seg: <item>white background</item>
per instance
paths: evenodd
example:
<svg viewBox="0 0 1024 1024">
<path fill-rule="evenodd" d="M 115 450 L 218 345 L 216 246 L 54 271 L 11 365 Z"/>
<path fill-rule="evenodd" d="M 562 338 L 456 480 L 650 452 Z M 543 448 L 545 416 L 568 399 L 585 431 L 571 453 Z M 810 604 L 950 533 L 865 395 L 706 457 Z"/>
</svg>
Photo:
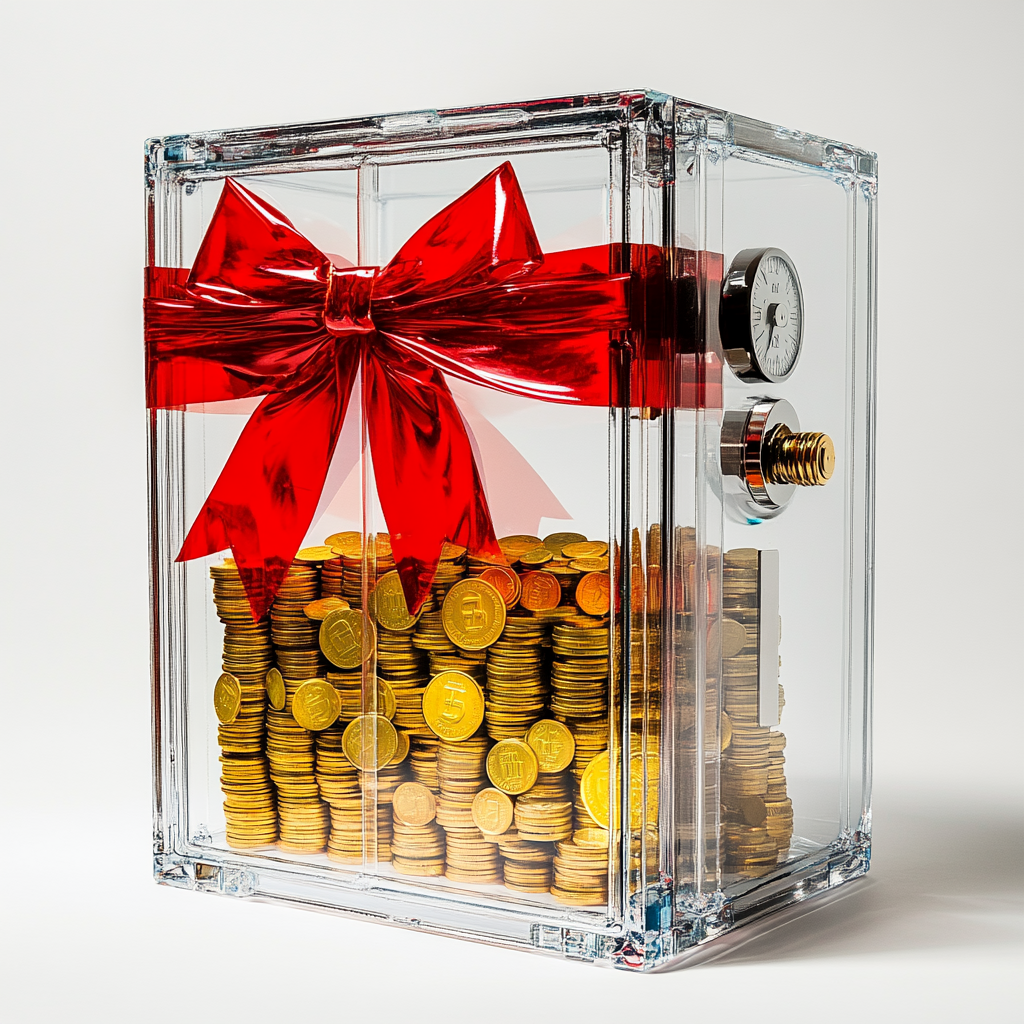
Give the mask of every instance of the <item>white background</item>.
<svg viewBox="0 0 1024 1024">
<path fill-rule="evenodd" d="M 0 1012 L 6 1021 L 333 1020 L 697 1020 L 807 1021 L 856 1015 L 859 1019 L 1017 1020 L 1022 943 L 1021 626 L 1021 381 L 1022 3 L 629 3 L 306 3 L 6 4 L 0 25 L 4 155 L 0 166 L 2 537 L 2 880 Z M 173 891 L 150 882 L 146 504 L 141 315 L 143 248 L 142 141 L 152 135 L 645 86 L 878 150 L 881 172 L 879 351 L 875 867 L 846 899 L 698 968 L 644 979 L 293 910 Z"/>
</svg>

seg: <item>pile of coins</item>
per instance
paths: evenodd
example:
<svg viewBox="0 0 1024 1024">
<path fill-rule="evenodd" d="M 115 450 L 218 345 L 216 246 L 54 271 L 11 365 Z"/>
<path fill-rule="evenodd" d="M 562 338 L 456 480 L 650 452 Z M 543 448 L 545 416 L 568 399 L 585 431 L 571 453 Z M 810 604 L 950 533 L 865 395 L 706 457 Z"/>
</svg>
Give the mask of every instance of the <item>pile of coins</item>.
<svg viewBox="0 0 1024 1024">
<path fill-rule="evenodd" d="M 396 788 L 392 803 L 393 821 L 392 864 L 398 873 L 421 876 L 439 876 L 444 874 L 446 845 L 444 831 L 435 821 L 437 806 L 435 795 L 430 789 L 417 782 L 406 782 Z"/>
<path fill-rule="evenodd" d="M 345 533 L 298 553 L 265 621 L 253 624 L 238 572 L 230 560 L 212 570 L 217 611 L 225 625 L 225 674 L 217 688 L 228 842 L 239 846 L 278 845 L 292 853 L 320 853 L 345 864 L 390 862 L 397 873 L 477 884 L 499 884 L 520 893 L 550 893 L 562 903 L 584 906 L 606 903 L 611 816 L 617 800 L 610 775 L 609 724 L 614 708 L 609 641 L 610 559 L 608 544 L 571 533 L 501 538 L 507 565 L 495 565 L 446 543 L 429 596 L 419 611 L 410 614 L 387 534 L 376 535 L 368 559 L 359 533 Z M 721 706 L 708 707 L 722 725 L 722 846 L 726 871 L 751 875 L 769 871 L 792 839 L 793 811 L 786 790 L 783 733 L 757 724 L 757 552 L 740 550 L 724 557 Z M 657 871 L 661 638 L 656 612 L 664 599 L 659 530 L 651 529 L 645 546 L 637 533 L 631 539 L 630 705 L 632 730 L 630 866 L 639 873 Z"/>
<path fill-rule="evenodd" d="M 758 579 L 758 553 L 756 549 L 732 549 L 723 556 L 722 690 L 725 715 L 729 726 L 729 736 L 724 735 L 721 767 L 722 841 L 725 871 L 753 878 L 772 869 L 789 848 L 793 827 L 792 801 L 788 798 L 783 766 L 785 737 L 781 730 L 759 726 L 758 636 L 759 632 Z"/>
<path fill-rule="evenodd" d="M 263 680 L 273 661 L 273 650 L 267 622 L 253 623 L 242 582 L 234 562 L 230 560 L 212 570 L 215 608 L 224 626 L 223 671 L 214 688 L 214 704 L 219 722 L 218 735 L 227 843 L 235 848 L 252 848 L 274 843 L 278 837 L 276 801 L 265 750 L 265 716 L 266 696 Z"/>
</svg>

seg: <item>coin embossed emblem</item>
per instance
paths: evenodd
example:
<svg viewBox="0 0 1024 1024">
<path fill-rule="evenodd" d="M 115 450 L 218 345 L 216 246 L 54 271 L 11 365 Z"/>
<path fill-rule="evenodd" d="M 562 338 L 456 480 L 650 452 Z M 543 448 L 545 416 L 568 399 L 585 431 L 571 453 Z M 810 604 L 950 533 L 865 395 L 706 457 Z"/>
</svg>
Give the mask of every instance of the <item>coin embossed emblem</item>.
<svg viewBox="0 0 1024 1024">
<path fill-rule="evenodd" d="M 495 788 L 488 788 L 480 791 L 474 796 L 471 808 L 472 819 L 477 828 L 487 835 L 500 835 L 506 832 L 512 823 L 514 811 L 514 806 L 509 796 Z"/>
<path fill-rule="evenodd" d="M 430 729 L 442 739 L 457 742 L 467 739 L 475 733 L 483 721 L 484 711 L 484 696 L 481 687 L 471 676 L 456 670 L 447 670 L 436 675 L 427 686 L 423 696 L 423 715 Z"/>
<path fill-rule="evenodd" d="M 337 719 L 341 709 L 340 697 L 334 687 L 324 679 L 310 679 L 302 683 L 297 689 L 293 698 L 292 709 L 293 716 L 298 724 L 311 731 L 320 731 L 329 727 Z"/>
<path fill-rule="evenodd" d="M 363 771 L 374 771 L 386 766 L 398 749 L 398 739 L 396 730 L 390 721 L 381 715 L 361 715 L 348 724 L 343 734 L 342 741 L 343 751 L 354 766 Z"/>
<path fill-rule="evenodd" d="M 556 773 L 566 770 L 572 761 L 575 751 L 575 744 L 572 733 L 568 727 L 562 723 L 551 719 L 547 719 L 536 722 L 526 734 L 526 741 L 536 754 L 540 773 Z"/>
<path fill-rule="evenodd" d="M 534 611 L 540 611 L 549 610 L 557 607 L 561 600 L 561 587 L 556 577 L 547 571 L 532 571 L 525 574 L 522 580 L 522 593 L 520 601 L 524 608 Z"/>
<path fill-rule="evenodd" d="M 414 782 L 406 782 L 396 788 L 393 799 L 393 810 L 396 817 L 406 825 L 415 826 L 424 826 L 433 821 L 436 813 L 436 799 L 432 791 L 422 784 Z"/>
<path fill-rule="evenodd" d="M 488 752 L 486 764 L 487 774 L 494 786 L 508 794 L 516 795 L 529 791 L 537 781 L 539 769 L 537 756 L 532 747 L 522 740 L 514 739 L 502 739 Z"/>
<path fill-rule="evenodd" d="M 610 580 L 608 574 L 604 572 L 591 572 L 581 578 L 576 588 L 576 601 L 582 611 L 592 615 L 605 615 L 610 609 Z"/>
<path fill-rule="evenodd" d="M 339 609 L 329 613 L 320 625 L 319 640 L 321 649 L 326 657 L 338 668 L 351 670 L 361 666 L 372 648 L 372 633 L 370 643 L 364 644 L 364 633 L 372 629 L 363 612 L 355 609 Z"/>
<path fill-rule="evenodd" d="M 228 725 L 235 721 L 240 709 L 241 701 L 241 686 L 238 679 L 232 674 L 225 672 L 218 678 L 214 691 L 214 705 L 217 716 L 221 724 Z"/>
<path fill-rule="evenodd" d="M 397 570 L 392 570 L 379 578 L 373 593 L 373 606 L 378 624 L 394 631 L 402 631 L 410 629 L 419 620 L 419 615 L 412 615 L 408 609 L 400 577 Z"/>
<path fill-rule="evenodd" d="M 442 608 L 442 623 L 447 636 L 456 646 L 466 650 L 481 650 L 491 645 L 499 638 L 505 625 L 506 605 L 501 595 L 492 585 L 475 578 L 461 580 L 453 585 L 446 596 Z"/>
</svg>

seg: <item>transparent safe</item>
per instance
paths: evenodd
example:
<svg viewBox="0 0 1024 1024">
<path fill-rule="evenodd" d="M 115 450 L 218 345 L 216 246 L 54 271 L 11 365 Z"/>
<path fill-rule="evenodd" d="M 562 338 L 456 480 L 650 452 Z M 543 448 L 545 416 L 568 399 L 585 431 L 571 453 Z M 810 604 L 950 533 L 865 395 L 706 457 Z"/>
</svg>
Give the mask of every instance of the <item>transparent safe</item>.
<svg viewBox="0 0 1024 1024">
<path fill-rule="evenodd" d="M 159 138 L 147 145 L 147 364 L 152 572 L 155 876 L 163 884 L 251 899 L 283 901 L 494 944 L 636 970 L 661 968 L 713 950 L 770 913 L 817 901 L 869 870 L 876 161 L 873 153 L 648 91 Z"/>
</svg>

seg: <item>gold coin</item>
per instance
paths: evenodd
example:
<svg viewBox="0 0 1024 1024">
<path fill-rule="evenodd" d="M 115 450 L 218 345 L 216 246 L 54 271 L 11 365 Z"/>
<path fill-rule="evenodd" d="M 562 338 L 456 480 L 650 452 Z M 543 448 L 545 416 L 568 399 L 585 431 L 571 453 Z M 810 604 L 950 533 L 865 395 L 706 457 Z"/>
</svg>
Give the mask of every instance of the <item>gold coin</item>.
<svg viewBox="0 0 1024 1024">
<path fill-rule="evenodd" d="M 316 600 L 304 606 L 303 611 L 307 618 L 316 621 L 323 621 L 331 611 L 350 608 L 348 601 L 335 597 L 329 597 Z"/>
<path fill-rule="evenodd" d="M 327 545 L 302 548 L 295 554 L 295 560 L 300 562 L 317 563 L 336 557 L 332 547 Z"/>
<path fill-rule="evenodd" d="M 526 792 L 536 783 L 539 771 L 538 758 L 532 747 L 521 739 L 502 739 L 488 753 L 486 763 L 487 774 L 493 784 L 505 793 L 516 795 Z"/>
<path fill-rule="evenodd" d="M 238 715 L 241 705 L 241 685 L 238 679 L 232 674 L 226 672 L 221 674 L 215 685 L 214 692 L 214 706 L 217 717 L 222 725 L 229 725 L 234 722 Z"/>
<path fill-rule="evenodd" d="M 534 611 L 541 611 L 553 609 L 559 605 L 562 594 L 561 587 L 556 577 L 545 571 L 533 571 L 525 574 L 522 579 L 522 593 L 520 602 L 524 608 Z"/>
<path fill-rule="evenodd" d="M 610 752 L 606 749 L 593 758 L 584 771 L 580 785 L 580 794 L 585 807 L 590 816 L 604 829 L 609 828 L 610 788 Z"/>
<path fill-rule="evenodd" d="M 372 593 L 373 608 L 377 622 L 382 626 L 390 630 L 399 631 L 410 629 L 419 620 L 419 614 L 413 615 L 409 612 L 400 576 L 396 569 L 381 576 Z"/>
<path fill-rule="evenodd" d="M 397 787 L 393 795 L 393 814 L 403 823 L 410 826 L 425 826 L 434 820 L 436 812 L 436 799 L 431 790 L 419 783 L 407 782 Z"/>
<path fill-rule="evenodd" d="M 268 672 L 265 679 L 265 686 L 271 707 L 276 710 L 281 710 L 285 707 L 286 699 L 286 691 L 283 678 L 278 668 L 271 668 Z"/>
<path fill-rule="evenodd" d="M 440 560 L 452 561 L 458 559 L 467 553 L 467 547 L 446 541 L 444 541 L 440 555 Z"/>
<path fill-rule="evenodd" d="M 357 531 L 348 531 L 335 534 L 325 539 L 325 545 L 332 547 L 333 557 L 340 555 L 351 558 L 356 558 L 361 556 L 363 548 L 362 543 L 362 534 Z"/>
<path fill-rule="evenodd" d="M 610 580 L 608 574 L 604 572 L 591 572 L 581 578 L 576 587 L 575 596 L 579 608 L 588 614 L 595 615 L 605 615 L 610 609 Z"/>
<path fill-rule="evenodd" d="M 514 812 L 514 806 L 509 796 L 495 788 L 488 788 L 480 791 L 474 796 L 471 807 L 472 820 L 478 829 L 486 835 L 500 835 L 506 832 L 512 823 Z"/>
<path fill-rule="evenodd" d="M 492 586 L 475 578 L 461 580 L 453 585 L 445 598 L 442 608 L 442 624 L 446 634 L 456 646 L 466 650 L 481 650 L 489 646 L 498 639 L 505 625 L 506 615 L 505 603 L 500 593 Z"/>
<path fill-rule="evenodd" d="M 362 534 L 358 531 L 345 531 L 329 535 L 323 542 L 325 546 L 336 547 L 354 543 L 360 545 L 362 542 Z"/>
<path fill-rule="evenodd" d="M 517 560 L 522 554 L 542 545 L 540 538 L 532 535 L 511 535 L 499 539 L 498 542 L 504 554 L 512 560 Z"/>
<path fill-rule="evenodd" d="M 484 715 L 484 697 L 482 689 L 472 677 L 460 671 L 450 670 L 435 675 L 424 691 L 422 703 L 424 717 L 431 730 L 440 738 L 455 742 L 465 740 L 472 736 L 481 725 Z"/>
<path fill-rule="evenodd" d="M 640 829 L 644 824 L 644 816 L 648 826 L 656 825 L 658 813 L 658 794 L 660 770 L 660 763 L 658 754 L 648 752 L 646 760 L 646 780 L 644 771 L 645 761 L 642 753 L 633 753 L 630 763 L 630 820 L 632 829 Z"/>
<path fill-rule="evenodd" d="M 584 541 L 564 545 L 562 549 L 562 557 L 572 559 L 580 558 L 599 557 L 607 554 L 608 546 L 605 541 Z"/>
<path fill-rule="evenodd" d="M 360 667 L 368 658 L 373 647 L 373 629 L 363 612 L 356 609 L 339 609 L 328 614 L 321 624 L 319 635 L 320 647 L 326 657 L 336 666 L 343 669 L 350 670 Z"/>
<path fill-rule="evenodd" d="M 569 568 L 586 573 L 598 571 L 607 571 L 609 567 L 609 560 L 606 555 L 597 557 L 581 557 L 572 559 L 569 564 Z"/>
<path fill-rule="evenodd" d="M 741 622 L 730 618 L 722 618 L 721 623 L 721 652 L 723 658 L 731 658 L 736 656 L 747 646 L 748 640 L 746 628 Z"/>
<path fill-rule="evenodd" d="M 731 742 L 733 734 L 733 728 L 732 721 L 726 713 L 722 711 L 721 716 L 721 751 L 725 751 L 729 746 Z"/>
<path fill-rule="evenodd" d="M 311 731 L 320 731 L 329 727 L 337 718 L 341 709 L 340 697 L 333 685 L 322 679 L 314 679 L 304 681 L 295 692 L 292 702 L 292 714 L 298 724 Z"/>
<path fill-rule="evenodd" d="M 585 828 L 576 831 L 573 836 L 573 841 L 575 845 L 583 849 L 595 849 L 608 850 L 610 834 L 605 828 Z"/>
<path fill-rule="evenodd" d="M 345 754 L 353 765 L 362 771 L 372 771 L 385 767 L 397 751 L 398 743 L 397 731 L 389 720 L 379 715 L 362 715 L 353 720 L 345 729 L 342 738 L 342 747 Z"/>
<path fill-rule="evenodd" d="M 513 608 L 518 601 L 521 593 L 521 583 L 518 574 L 513 570 L 505 566 L 491 566 L 479 574 L 479 579 L 493 586 L 501 594 L 507 609 Z"/>
<path fill-rule="evenodd" d="M 411 744 L 408 733 L 401 730 L 396 730 L 397 734 L 398 746 L 396 751 L 388 763 L 388 767 L 393 767 L 403 762 L 409 753 Z"/>
<path fill-rule="evenodd" d="M 540 772 L 547 773 L 561 772 L 569 767 L 575 752 L 575 742 L 571 731 L 562 723 L 548 718 L 535 723 L 526 734 L 526 742 L 534 751 L 537 757 Z"/>
<path fill-rule="evenodd" d="M 563 550 L 566 545 L 585 542 L 587 538 L 581 534 L 570 532 L 560 532 L 549 535 L 543 539 L 543 545 L 557 557 L 563 557 Z"/>
<path fill-rule="evenodd" d="M 519 560 L 523 566 L 540 566 L 552 560 L 555 556 L 550 550 L 543 546 L 540 546 L 520 555 Z"/>
</svg>

